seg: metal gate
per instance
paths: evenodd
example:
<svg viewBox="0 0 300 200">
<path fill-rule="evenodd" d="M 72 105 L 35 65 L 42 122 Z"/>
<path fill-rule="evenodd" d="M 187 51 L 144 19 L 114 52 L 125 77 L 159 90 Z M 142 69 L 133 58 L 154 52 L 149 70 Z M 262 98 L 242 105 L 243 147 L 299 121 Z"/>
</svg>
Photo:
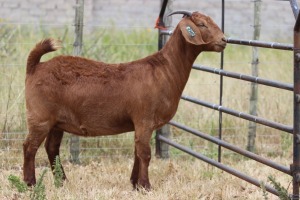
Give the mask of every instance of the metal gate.
<svg viewBox="0 0 300 200">
<path fill-rule="evenodd" d="M 215 68 L 199 65 L 194 65 L 192 69 L 213 73 L 220 76 L 220 90 L 222 92 L 223 84 L 223 77 L 228 77 L 233 78 L 268 86 L 290 91 L 294 93 L 294 101 L 293 126 L 289 126 L 266 119 L 238 111 L 222 106 L 222 93 L 220 92 L 220 104 L 215 104 L 203 101 L 190 96 L 183 95 L 180 99 L 202 106 L 219 111 L 219 138 L 214 137 L 174 121 L 170 121 L 169 125 L 173 126 L 188 132 L 218 145 L 219 147 L 218 162 L 212 159 L 175 142 L 164 136 L 169 134 L 166 127 L 156 132 L 156 146 L 157 154 L 161 154 L 162 147 L 160 146 L 161 142 L 168 144 L 195 157 L 223 170 L 248 182 L 261 188 L 262 183 L 258 180 L 221 163 L 221 147 L 228 149 L 289 175 L 293 177 L 293 192 L 290 196 L 291 199 L 299 199 L 300 165 L 300 80 L 300 18 L 298 15 L 299 10 L 296 0 L 290 0 L 290 2 L 296 21 L 294 28 L 294 44 L 292 45 L 251 40 L 227 39 L 227 43 L 231 44 L 252 46 L 265 48 L 269 48 L 294 52 L 294 84 L 289 84 L 256 77 L 223 70 L 223 63 L 224 55 L 222 52 L 220 68 Z M 286 132 L 286 134 L 293 134 L 293 159 L 292 163 L 289 167 L 281 165 L 268 159 L 262 157 L 256 154 L 240 148 L 222 140 L 222 113 L 225 113 L 250 121 L 270 127 Z M 172 30 L 159 30 L 159 47 L 160 49 L 163 45 L 165 35 L 172 35 Z M 279 192 L 269 185 L 265 185 L 266 190 L 275 195 L 279 196 Z M 225 0 L 222 0 L 222 30 L 224 31 Z M 164 0 L 162 6 L 160 17 L 161 21 L 167 2 L 167 0 Z"/>
</svg>

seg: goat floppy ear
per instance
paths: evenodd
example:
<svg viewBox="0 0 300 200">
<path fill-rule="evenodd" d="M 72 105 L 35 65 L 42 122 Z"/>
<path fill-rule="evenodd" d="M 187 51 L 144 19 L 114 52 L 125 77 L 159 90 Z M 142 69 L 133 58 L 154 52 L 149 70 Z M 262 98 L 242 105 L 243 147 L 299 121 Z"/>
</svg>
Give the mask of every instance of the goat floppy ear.
<svg viewBox="0 0 300 200">
<path fill-rule="evenodd" d="M 202 38 L 201 33 L 199 30 L 199 29 L 190 18 L 186 17 L 180 21 L 179 25 L 180 31 L 181 29 L 182 34 L 186 41 L 192 44 L 197 45 L 205 44 L 205 43 Z"/>
</svg>

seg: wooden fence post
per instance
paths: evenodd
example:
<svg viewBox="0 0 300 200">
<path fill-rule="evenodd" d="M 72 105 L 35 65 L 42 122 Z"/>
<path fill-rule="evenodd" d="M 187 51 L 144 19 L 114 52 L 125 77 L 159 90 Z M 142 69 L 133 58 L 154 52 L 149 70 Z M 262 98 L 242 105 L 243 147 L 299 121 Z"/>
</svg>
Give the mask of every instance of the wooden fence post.
<svg viewBox="0 0 300 200">
<path fill-rule="evenodd" d="M 157 139 L 158 135 L 161 135 L 167 138 L 170 138 L 171 136 L 170 126 L 171 125 L 167 124 L 160 129 L 156 131 L 156 149 L 155 156 L 159 158 L 165 159 L 169 158 L 169 145 Z M 160 50 L 167 41 L 169 37 L 168 35 L 161 35 L 159 29 L 159 43 L 158 45 Z M 164 20 L 163 20 L 166 27 L 168 28 L 171 26 L 172 22 L 172 19 L 173 18 L 164 16 Z M 166 5 L 166 10 L 165 12 L 166 14 L 172 12 L 172 2 L 175 0 L 169 0 L 167 6 Z M 161 0 L 161 5 L 163 2 L 163 0 Z"/>
<path fill-rule="evenodd" d="M 80 56 L 82 51 L 82 44 L 83 26 L 84 0 L 76 0 L 75 11 L 75 40 L 73 46 L 73 55 L 76 56 Z M 79 158 L 80 150 L 80 144 L 79 137 L 74 135 L 71 135 L 70 140 L 70 162 L 75 164 L 79 164 L 80 162 Z"/>
<path fill-rule="evenodd" d="M 261 4 L 261 0 L 255 0 L 254 3 L 254 25 L 253 40 L 259 40 L 261 27 L 260 22 Z M 252 115 L 257 116 L 257 110 L 258 90 L 257 83 L 252 82 L 251 85 L 250 104 L 250 108 L 249 113 Z M 249 124 L 248 135 L 248 139 L 247 150 L 253 152 L 255 151 L 255 147 L 256 129 L 256 123 L 250 121 Z M 258 47 L 252 47 L 252 76 L 258 76 L 258 68 L 259 60 L 258 51 Z"/>
</svg>

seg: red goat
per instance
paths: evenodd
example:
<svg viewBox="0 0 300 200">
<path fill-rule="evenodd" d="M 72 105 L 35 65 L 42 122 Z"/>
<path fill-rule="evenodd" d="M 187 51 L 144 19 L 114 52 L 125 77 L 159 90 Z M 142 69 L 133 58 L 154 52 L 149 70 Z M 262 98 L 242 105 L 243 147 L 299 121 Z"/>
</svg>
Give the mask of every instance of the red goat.
<svg viewBox="0 0 300 200">
<path fill-rule="evenodd" d="M 43 40 L 31 51 L 27 61 L 25 96 L 26 96 L 27 120 L 29 132 L 23 145 L 24 155 L 24 164 L 23 168 L 24 180 L 28 185 L 36 184 L 35 171 L 35 155 L 42 142 L 46 139 L 45 146 L 51 166 L 53 165 L 56 156 L 59 156 L 59 149 L 64 131 L 81 136 L 89 136 L 112 135 L 135 130 L 135 156 L 133 168 L 130 180 L 134 187 L 140 186 L 146 189 L 150 189 L 150 184 L 148 176 L 148 168 L 151 157 L 151 151 L 149 143 L 153 131 L 163 126 L 173 117 L 177 109 L 181 95 L 189 76 L 193 62 L 202 51 L 213 51 L 220 52 L 226 47 L 226 40 L 223 33 L 211 18 L 198 12 L 189 13 L 189 12 L 178 11 L 171 14 L 185 14 L 163 49 L 145 58 L 131 62 L 116 64 L 109 64 L 80 57 L 66 56 L 57 56 L 45 62 L 40 62 L 40 58 L 45 54 L 59 49 L 59 42 L 52 39 Z"/>
</svg>

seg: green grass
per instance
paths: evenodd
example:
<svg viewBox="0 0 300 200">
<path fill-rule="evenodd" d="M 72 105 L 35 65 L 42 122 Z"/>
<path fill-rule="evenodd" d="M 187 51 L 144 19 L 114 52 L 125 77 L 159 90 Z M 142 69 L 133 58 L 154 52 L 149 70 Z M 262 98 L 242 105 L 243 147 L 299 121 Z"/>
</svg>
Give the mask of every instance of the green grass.
<svg viewBox="0 0 300 200">
<path fill-rule="evenodd" d="M 0 138 L 0 146 L 9 149 L 19 149 L 15 152 L 9 151 L 5 152 L 1 155 L 20 156 L 22 141 L 24 134 L 5 134 L 9 132 L 26 132 L 26 124 L 24 95 L 25 67 L 28 54 L 35 44 L 43 38 L 51 37 L 63 40 L 63 48 L 56 52 L 45 55 L 41 60 L 46 60 L 56 55 L 61 54 L 71 55 L 74 41 L 73 27 L 66 27 L 22 26 L 3 25 L 0 30 Z M 97 28 L 84 30 L 84 37 L 83 56 L 89 58 L 111 63 L 126 62 L 145 57 L 157 50 L 157 31 L 146 29 L 120 29 L 116 28 L 109 29 Z M 271 120 L 288 125 L 292 125 L 293 101 L 293 93 L 259 85 L 258 115 Z M 82 152 L 80 156 L 92 161 L 98 156 L 133 154 L 133 136 L 131 132 L 123 135 L 105 137 L 81 139 Z M 259 77 L 291 83 L 293 74 L 292 52 L 264 49 L 259 49 L 260 58 Z M 218 134 L 218 121 L 219 115 L 218 111 L 213 110 L 181 101 L 175 120 L 215 136 Z M 219 75 L 193 70 L 183 93 L 209 102 L 219 104 Z M 258 125 L 257 132 L 257 151 L 269 155 L 290 155 L 291 137 L 284 132 Z M 224 77 L 223 105 L 241 112 L 249 113 L 249 103 L 250 83 Z M 225 60 L 224 69 L 245 74 L 251 74 L 251 48 L 237 45 L 228 45 L 225 52 Z M 238 146 L 245 147 L 247 142 L 248 122 L 223 113 L 223 138 L 228 141 Z M 193 148 L 194 150 L 203 152 L 210 157 L 216 157 L 216 146 L 172 127 L 174 139 Z M 204 52 L 198 58 L 196 63 L 219 68 L 220 54 L 212 52 Z M 62 157 L 68 157 L 68 136 L 66 136 L 63 143 Z M 171 154 L 176 155 L 181 154 L 173 148 Z"/>
<path fill-rule="evenodd" d="M 31 48 L 40 40 L 47 37 L 59 38 L 63 41 L 63 48 L 56 52 L 48 54 L 41 59 L 46 60 L 58 54 L 72 54 L 72 46 L 74 37 L 72 27 L 48 28 L 41 26 L 2 26 L 0 30 L 0 155 L 1 162 L 0 168 L 4 170 L 9 169 L 3 175 L 6 181 L 13 168 L 14 174 L 21 174 L 20 169 L 22 162 L 22 145 L 26 130 L 24 88 L 26 59 Z M 82 166 L 68 164 L 69 152 L 69 133 L 64 136 L 61 149 L 61 160 L 71 181 L 66 183 L 62 188 L 56 188 L 53 183 L 61 177 L 53 178 L 51 173 L 46 174 L 37 168 L 41 180 L 45 180 L 46 190 L 42 183 L 36 193 L 44 199 L 44 191 L 49 199 L 64 199 L 71 196 L 76 199 L 81 198 L 84 190 L 87 196 L 96 196 L 101 199 L 120 198 L 132 198 L 141 194 L 131 193 L 121 193 L 116 191 L 131 191 L 128 179 L 131 170 L 134 138 L 132 133 L 127 133 L 122 135 L 80 139 Z M 174 148 L 170 148 L 170 155 L 177 158 L 166 167 L 167 163 L 160 160 L 153 159 L 150 166 L 155 188 L 152 196 L 162 195 L 162 200 L 177 192 L 174 197 L 186 197 L 187 193 L 192 197 L 188 199 L 208 198 L 231 199 L 234 195 L 239 199 L 243 199 L 249 195 L 251 199 L 262 199 L 262 192 L 234 179 L 230 176 L 205 163 L 199 161 Z M 84 36 L 83 56 L 112 63 L 131 61 L 149 55 L 157 50 L 157 30 L 137 29 L 132 30 L 122 29 L 109 29 L 95 28 L 91 30 L 86 30 Z M 291 126 L 293 115 L 293 93 L 259 85 L 258 116 Z M 292 138 L 290 134 L 257 124 L 257 132 L 256 149 L 258 153 L 268 157 L 272 157 L 275 161 L 286 166 L 291 163 L 292 147 Z M 259 76 L 292 84 L 293 76 L 292 53 L 278 50 L 260 49 L 260 55 Z M 218 136 L 218 124 L 219 112 L 183 101 L 181 101 L 174 120 L 214 136 Z M 183 93 L 218 105 L 219 102 L 219 75 L 193 70 Z M 223 100 L 224 106 L 248 113 L 249 109 L 249 103 L 250 83 L 224 77 Z M 223 148 L 223 155 L 222 162 L 233 166 L 252 175 L 264 177 L 275 174 L 276 181 L 284 182 L 284 189 L 289 184 L 290 177 L 277 174 L 268 168 Z M 229 44 L 225 52 L 225 70 L 247 74 L 251 74 L 251 48 Z M 248 128 L 248 122 L 223 113 L 223 139 L 238 146 L 246 149 Z M 218 149 L 217 145 L 172 127 L 173 139 L 209 157 L 216 159 Z M 204 52 L 198 58 L 196 63 L 219 68 L 220 54 Z M 3 181 L 4 185 L 0 187 L 3 196 L 21 198 L 30 195 L 15 193 L 5 180 Z M 41 147 L 37 155 L 37 166 L 49 166 L 45 150 Z M 184 192 L 193 186 L 198 193 Z M 23 186 L 21 181 L 13 180 L 17 183 L 21 190 Z M 141 197 L 151 199 L 151 193 Z M 154 148 L 154 137 L 150 143 Z M 187 187 L 182 190 L 182 184 Z M 253 198 L 254 192 L 257 198 Z M 58 180 L 57 186 L 61 185 Z M 128 174 L 123 176 L 119 174 Z"/>
</svg>

